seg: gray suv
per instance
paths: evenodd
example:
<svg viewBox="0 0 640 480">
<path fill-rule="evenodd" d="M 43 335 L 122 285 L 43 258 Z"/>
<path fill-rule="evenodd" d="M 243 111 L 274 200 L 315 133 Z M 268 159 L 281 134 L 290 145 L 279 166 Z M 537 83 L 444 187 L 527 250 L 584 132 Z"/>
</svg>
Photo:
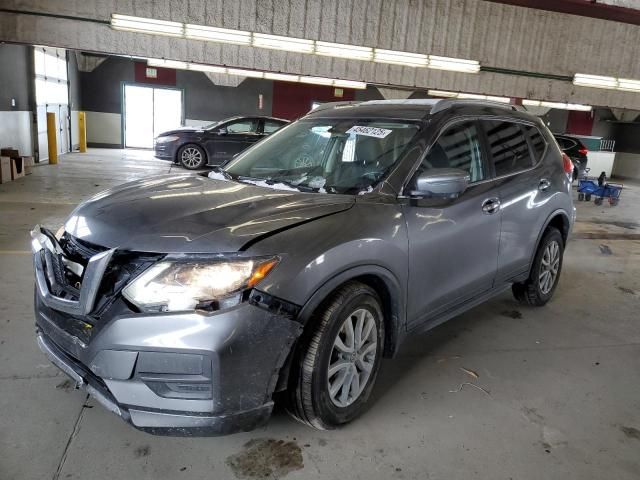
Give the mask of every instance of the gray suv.
<svg viewBox="0 0 640 480">
<path fill-rule="evenodd" d="M 519 301 L 540 307 L 552 298 L 561 271 L 563 252 L 575 215 L 570 193 L 572 168 L 543 122 L 509 105 L 459 100 L 419 100 L 411 101 L 376 101 L 323 107 L 273 134 L 208 175 L 182 174 L 143 179 L 103 192 L 77 207 L 57 234 L 37 226 L 32 233 L 36 282 L 35 305 L 38 344 L 50 360 L 111 411 L 139 429 L 155 434 L 216 435 L 254 428 L 269 419 L 276 393 L 280 393 L 293 417 L 315 428 L 329 429 L 350 421 L 362 412 L 372 390 L 382 357 L 392 357 L 407 336 L 423 332 L 510 288 Z"/>
</svg>

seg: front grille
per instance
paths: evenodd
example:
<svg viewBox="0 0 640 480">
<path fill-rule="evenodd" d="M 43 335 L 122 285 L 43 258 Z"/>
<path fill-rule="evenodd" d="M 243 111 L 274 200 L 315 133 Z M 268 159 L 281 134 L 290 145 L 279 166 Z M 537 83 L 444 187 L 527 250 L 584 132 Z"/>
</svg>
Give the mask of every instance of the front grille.
<svg viewBox="0 0 640 480">
<path fill-rule="evenodd" d="M 147 254 L 141 254 L 125 251 L 117 251 L 113 257 L 103 276 L 96 302 L 93 315 L 98 316 L 102 314 L 115 297 L 130 280 L 162 256 L 161 255 Z M 68 258 L 85 266 L 92 257 L 106 250 L 106 248 L 80 239 L 65 232 L 60 240 L 60 244 Z"/>
<path fill-rule="evenodd" d="M 87 335 L 95 334 L 98 329 L 102 327 L 101 319 L 105 317 L 119 297 L 120 292 L 128 282 L 163 256 L 159 254 L 147 254 L 125 251 L 116 251 L 112 256 L 101 278 L 98 290 L 92 310 L 89 315 L 78 316 L 67 313 L 58 312 L 61 317 L 69 318 L 71 321 L 62 321 L 62 318 L 57 318 L 55 323 L 74 336 L 88 340 Z M 40 253 L 46 257 L 45 268 L 51 293 L 63 299 L 79 301 L 83 287 L 84 273 L 88 264 L 92 257 L 107 250 L 107 248 L 87 242 L 66 233 L 57 241 L 64 254 L 61 255 L 46 249 Z M 69 261 L 76 263 L 85 268 L 80 276 L 77 268 L 72 268 L 68 266 Z M 116 310 L 121 311 L 123 307 L 121 300 Z M 91 331 L 87 330 L 86 326 L 99 327 Z"/>
</svg>

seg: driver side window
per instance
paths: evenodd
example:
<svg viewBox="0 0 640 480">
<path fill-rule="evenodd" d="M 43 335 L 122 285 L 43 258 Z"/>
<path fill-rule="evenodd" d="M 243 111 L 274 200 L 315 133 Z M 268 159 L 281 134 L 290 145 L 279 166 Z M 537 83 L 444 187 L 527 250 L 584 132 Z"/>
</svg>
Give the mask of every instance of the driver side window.
<svg viewBox="0 0 640 480">
<path fill-rule="evenodd" d="M 225 127 L 228 133 L 256 133 L 257 129 L 257 120 L 251 119 L 244 119 L 229 123 Z"/>
<path fill-rule="evenodd" d="M 477 125 L 474 121 L 466 121 L 453 124 L 445 129 L 439 136 L 437 141 L 430 149 L 420 167 L 418 173 L 437 168 L 455 168 L 463 170 L 469 173 L 471 183 L 487 179 L 488 175 L 482 152 Z"/>
</svg>

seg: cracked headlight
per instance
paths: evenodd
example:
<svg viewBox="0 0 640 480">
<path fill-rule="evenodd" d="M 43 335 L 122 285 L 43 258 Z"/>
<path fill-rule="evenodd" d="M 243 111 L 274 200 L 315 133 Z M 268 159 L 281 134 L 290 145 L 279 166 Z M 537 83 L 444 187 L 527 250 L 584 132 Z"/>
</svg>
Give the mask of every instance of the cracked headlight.
<svg viewBox="0 0 640 480">
<path fill-rule="evenodd" d="M 165 261 L 156 264 L 139 276 L 123 290 L 123 295 L 142 310 L 162 312 L 195 310 L 201 306 L 210 304 L 217 301 L 222 306 L 230 306 L 239 302 L 242 291 L 253 287 L 266 277 L 279 261 L 276 257 L 266 258 L 240 259 L 213 261 L 209 260 Z"/>
</svg>

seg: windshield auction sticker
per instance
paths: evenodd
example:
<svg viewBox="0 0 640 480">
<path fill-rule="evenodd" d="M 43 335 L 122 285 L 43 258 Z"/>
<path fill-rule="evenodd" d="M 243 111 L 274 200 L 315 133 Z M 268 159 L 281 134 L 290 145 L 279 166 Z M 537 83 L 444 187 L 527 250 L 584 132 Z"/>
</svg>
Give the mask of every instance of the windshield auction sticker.
<svg viewBox="0 0 640 480">
<path fill-rule="evenodd" d="M 390 134 L 392 130 L 380 128 L 371 127 L 363 126 L 354 126 L 347 130 L 346 133 L 366 136 L 378 138 L 384 138 Z"/>
</svg>

